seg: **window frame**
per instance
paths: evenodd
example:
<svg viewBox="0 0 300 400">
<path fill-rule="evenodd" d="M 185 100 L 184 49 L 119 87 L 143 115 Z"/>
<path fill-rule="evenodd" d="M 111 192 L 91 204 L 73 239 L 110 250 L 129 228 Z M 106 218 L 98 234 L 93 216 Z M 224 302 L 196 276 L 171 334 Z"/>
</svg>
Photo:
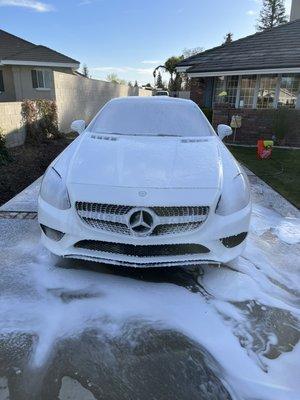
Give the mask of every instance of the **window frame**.
<svg viewBox="0 0 300 400">
<path fill-rule="evenodd" d="M 224 90 L 226 90 L 228 78 L 234 76 L 238 76 L 238 83 L 236 97 L 235 106 L 230 105 L 231 108 L 235 107 L 235 109 L 261 109 L 263 110 L 278 109 L 279 98 L 280 96 L 280 91 L 282 83 L 282 78 L 283 74 L 248 74 L 256 76 L 256 82 L 253 96 L 252 107 L 240 107 L 241 90 L 242 78 L 247 75 L 226 75 L 222 77 L 224 78 L 223 85 Z M 277 80 L 275 88 L 275 92 L 274 101 L 271 107 L 266 108 L 257 106 L 259 92 L 262 78 L 268 75 L 272 75 L 276 76 Z M 217 80 L 223 76 L 219 76 L 215 76 L 213 88 L 212 104 L 223 104 L 223 102 L 215 102 L 215 97 L 217 84 Z M 300 109 L 300 90 L 299 90 L 295 105 L 295 108 L 290 109 Z M 286 73 L 283 75 L 299 75 L 294 73 Z"/>
<path fill-rule="evenodd" d="M 278 88 L 278 89 L 277 108 L 284 109 L 295 109 L 300 108 L 300 85 L 299 83 L 298 89 L 295 94 L 296 100 L 294 106 L 295 107 L 291 107 L 286 105 L 281 105 L 279 108 L 278 105 L 280 102 L 280 92 L 282 88 L 283 79 L 289 76 L 296 79 L 297 75 L 300 82 L 300 74 L 290 73 L 292 74 L 280 74 L 280 80 Z"/>
<path fill-rule="evenodd" d="M 33 68 L 31 71 L 32 77 L 32 84 L 34 89 L 38 91 L 48 91 L 52 90 L 52 81 L 51 74 L 52 70 L 48 69 L 37 68 Z M 39 73 L 43 74 L 42 75 L 43 86 L 39 86 L 40 82 L 39 81 Z M 46 82 L 47 80 L 45 77 L 46 72 L 48 75 L 49 74 L 48 79 L 49 77 L 49 87 L 46 86 Z M 35 78 L 37 86 L 35 88 L 34 84 L 34 80 L 33 75 L 35 72 Z"/>
<path fill-rule="evenodd" d="M 4 70 L 0 69 L 0 94 L 5 92 L 4 77 L 3 71 Z"/>
<path fill-rule="evenodd" d="M 272 92 L 272 88 L 274 92 L 273 102 L 267 102 L 268 106 L 269 104 L 272 106 L 264 107 L 258 107 L 258 104 L 256 104 L 256 109 L 264 109 L 264 110 L 268 109 L 268 110 L 277 108 L 278 98 L 277 96 L 279 92 L 278 90 L 278 86 L 280 81 L 279 76 L 279 74 L 262 74 L 264 75 L 260 75 L 259 84 L 257 95 L 257 99 L 258 101 L 259 93 L 260 91 L 265 90 L 269 92 L 270 93 Z M 273 80 L 271 79 L 276 79 L 276 82 L 273 89 L 273 86 L 261 88 L 261 85 L 262 79 L 269 79 L 269 83 Z"/>
<path fill-rule="evenodd" d="M 254 107 L 255 102 L 257 101 L 257 97 L 256 92 L 258 90 L 259 80 L 259 76 L 254 74 L 252 75 L 239 75 L 239 79 L 237 96 L 236 101 L 236 108 L 239 109 L 253 109 Z M 243 78 L 250 77 L 252 77 L 255 76 L 255 83 L 253 95 L 252 104 L 250 107 L 241 107 L 240 105 L 242 89 L 242 82 Z"/>
</svg>

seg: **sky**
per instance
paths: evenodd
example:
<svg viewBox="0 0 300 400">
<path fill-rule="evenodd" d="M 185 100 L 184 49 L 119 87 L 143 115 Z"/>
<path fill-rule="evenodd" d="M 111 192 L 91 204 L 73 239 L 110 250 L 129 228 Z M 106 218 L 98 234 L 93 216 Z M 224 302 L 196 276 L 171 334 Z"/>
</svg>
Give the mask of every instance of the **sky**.
<svg viewBox="0 0 300 400">
<path fill-rule="evenodd" d="M 116 73 L 120 78 L 133 82 L 137 80 L 140 84 L 153 83 L 152 69 L 164 62 L 170 56 L 182 54 L 183 49 L 199 47 L 207 49 L 221 44 L 226 33 L 232 31 L 234 40 L 255 33 L 255 27 L 262 0 L 167 0 L 161 1 L 135 0 L 0 0 L 0 28 L 34 43 L 44 45 L 69 56 L 88 66 L 89 71 L 93 78 L 105 79 L 109 73 Z M 292 0 L 285 0 L 288 15 L 289 14 Z M 168 79 L 165 73 L 162 79 Z"/>
</svg>

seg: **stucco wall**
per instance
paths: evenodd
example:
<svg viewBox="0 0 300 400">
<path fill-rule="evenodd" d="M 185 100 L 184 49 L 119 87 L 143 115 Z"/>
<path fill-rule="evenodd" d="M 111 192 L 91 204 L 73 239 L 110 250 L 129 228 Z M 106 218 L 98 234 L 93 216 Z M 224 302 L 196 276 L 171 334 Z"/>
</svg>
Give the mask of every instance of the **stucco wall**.
<svg viewBox="0 0 300 400">
<path fill-rule="evenodd" d="M 16 101 L 21 101 L 25 99 L 29 99 L 33 100 L 38 99 L 45 99 L 54 100 L 55 98 L 54 82 L 53 77 L 53 73 L 51 69 L 49 69 L 51 72 L 50 76 L 51 76 L 51 89 L 41 89 L 33 88 L 31 73 L 31 70 L 35 67 L 19 66 L 14 66 L 12 69 L 14 78 L 16 98 Z"/>
<path fill-rule="evenodd" d="M 183 91 L 170 91 L 169 94 L 171 97 L 181 98 L 184 99 L 188 99 L 189 101 L 190 97 L 190 91 L 185 91 L 181 90 Z"/>
<path fill-rule="evenodd" d="M 88 123 L 105 103 L 113 98 L 119 97 L 136 95 L 143 96 L 151 96 L 151 92 L 143 89 L 131 88 L 126 85 L 121 85 L 93 79 L 89 79 L 56 71 L 54 74 L 54 81 L 59 122 L 59 127 L 62 132 L 66 132 L 70 131 L 70 125 L 73 120 L 82 119 Z"/>
<path fill-rule="evenodd" d="M 11 66 L 4 66 L 0 68 L 2 72 L 3 76 L 4 88 L 4 92 L 0 92 L 0 102 L 11 102 L 16 100 L 14 82 L 13 74 Z"/>
<path fill-rule="evenodd" d="M 292 21 L 293 21 L 300 18 L 300 0 L 292 0 L 291 14 L 290 19 Z"/>
<path fill-rule="evenodd" d="M 4 135 L 6 139 L 6 143 L 7 147 L 11 147 L 21 145 L 24 143 L 25 137 L 25 130 L 22 123 L 21 110 L 21 102 L 4 102 L 0 104 L 0 127 L 3 131 Z"/>
</svg>

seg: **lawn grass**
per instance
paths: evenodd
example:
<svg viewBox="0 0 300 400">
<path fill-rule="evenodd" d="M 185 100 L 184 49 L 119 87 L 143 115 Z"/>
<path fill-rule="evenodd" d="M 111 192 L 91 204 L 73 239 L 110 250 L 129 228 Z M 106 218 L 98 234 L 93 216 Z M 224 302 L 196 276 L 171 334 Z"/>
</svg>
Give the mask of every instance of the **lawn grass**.
<svg viewBox="0 0 300 400">
<path fill-rule="evenodd" d="M 256 156 L 256 148 L 242 147 L 229 146 L 229 149 L 238 161 L 239 161 L 286 198 L 297 207 L 300 208 L 300 150 L 284 149 L 274 148 L 273 151 L 272 158 L 268 160 L 258 160 Z"/>
</svg>

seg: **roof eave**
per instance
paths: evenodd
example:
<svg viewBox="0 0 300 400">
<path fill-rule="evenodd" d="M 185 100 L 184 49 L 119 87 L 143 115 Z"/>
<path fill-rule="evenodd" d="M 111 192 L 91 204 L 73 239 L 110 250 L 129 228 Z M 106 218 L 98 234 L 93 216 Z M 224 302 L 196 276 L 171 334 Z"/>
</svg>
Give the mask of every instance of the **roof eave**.
<svg viewBox="0 0 300 400">
<path fill-rule="evenodd" d="M 81 66 L 79 62 L 68 62 L 64 63 L 60 62 L 53 62 L 35 61 L 31 61 L 13 60 L 3 59 L 5 60 L 0 60 L 0 65 L 9 65 L 26 66 L 30 66 L 51 67 L 55 67 L 68 68 L 77 69 Z"/>
<path fill-rule="evenodd" d="M 183 73 L 187 71 L 191 66 L 192 65 L 188 65 L 186 66 L 180 66 L 176 67 L 176 71 L 179 73 Z"/>
<path fill-rule="evenodd" d="M 260 74 L 258 75 L 269 74 L 292 73 L 300 73 L 300 67 L 293 67 L 287 68 L 274 68 L 258 69 L 236 70 L 211 71 L 201 72 L 187 72 L 188 77 L 192 78 L 201 77 L 213 77 L 219 76 L 242 75 L 255 75 Z"/>
</svg>

